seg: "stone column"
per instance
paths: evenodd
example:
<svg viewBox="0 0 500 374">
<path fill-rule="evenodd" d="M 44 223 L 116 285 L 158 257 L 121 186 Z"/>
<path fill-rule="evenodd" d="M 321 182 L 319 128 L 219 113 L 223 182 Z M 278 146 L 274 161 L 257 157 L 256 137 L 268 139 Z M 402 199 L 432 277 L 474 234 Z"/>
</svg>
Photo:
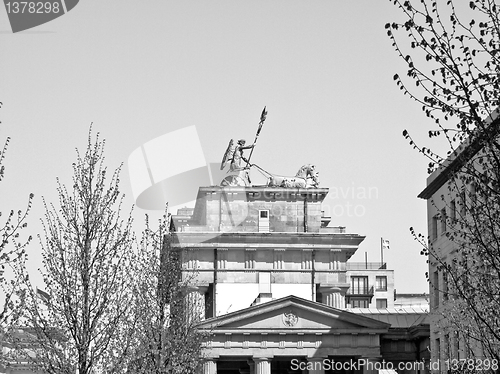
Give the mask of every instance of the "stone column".
<svg viewBox="0 0 500 374">
<path fill-rule="evenodd" d="M 322 295 L 323 303 L 329 306 L 339 309 L 345 309 L 345 304 L 344 297 L 340 288 L 332 286 L 325 287 L 319 287 L 319 291 Z"/>
<path fill-rule="evenodd" d="M 217 364 L 215 359 L 205 359 L 203 362 L 202 369 L 202 373 L 200 374 L 217 374 Z"/>
<path fill-rule="evenodd" d="M 271 362 L 269 358 L 254 358 L 255 366 L 255 374 L 271 374 Z"/>
<path fill-rule="evenodd" d="M 308 362 L 306 367 L 310 367 L 309 371 L 309 374 L 324 374 L 324 367 L 323 362 L 324 358 L 307 358 Z"/>
<path fill-rule="evenodd" d="M 205 320 L 205 295 L 208 289 L 208 286 L 197 285 L 199 286 L 190 286 L 188 290 L 187 300 L 188 304 L 188 310 L 193 314 L 188 317 L 198 320 Z"/>
</svg>

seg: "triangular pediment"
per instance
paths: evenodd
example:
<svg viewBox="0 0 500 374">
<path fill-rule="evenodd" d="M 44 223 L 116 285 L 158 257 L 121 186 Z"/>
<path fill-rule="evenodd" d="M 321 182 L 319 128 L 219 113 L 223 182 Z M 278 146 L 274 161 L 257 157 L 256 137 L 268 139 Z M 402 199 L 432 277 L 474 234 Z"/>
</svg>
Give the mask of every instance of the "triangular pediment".
<svg viewBox="0 0 500 374">
<path fill-rule="evenodd" d="M 366 332 L 380 333 L 388 330 L 389 324 L 360 315 L 341 310 L 319 303 L 310 301 L 294 296 L 289 296 L 254 306 L 219 317 L 204 321 L 199 327 L 214 330 L 248 330 L 252 331 L 281 330 L 290 330 L 290 329 L 339 333 L 352 332 Z"/>
</svg>

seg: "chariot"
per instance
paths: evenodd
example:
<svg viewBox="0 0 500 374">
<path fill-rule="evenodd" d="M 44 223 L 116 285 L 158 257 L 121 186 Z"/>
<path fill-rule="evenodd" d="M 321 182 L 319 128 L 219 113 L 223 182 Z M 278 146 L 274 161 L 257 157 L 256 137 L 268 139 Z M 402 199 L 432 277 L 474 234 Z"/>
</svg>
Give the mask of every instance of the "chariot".
<svg viewBox="0 0 500 374">
<path fill-rule="evenodd" d="M 250 169 L 255 168 L 260 172 L 267 177 L 267 187 L 274 187 L 299 188 L 317 188 L 319 184 L 319 175 L 314 164 L 304 164 L 293 177 L 289 176 L 282 176 L 268 172 L 256 164 L 251 164 L 250 160 L 259 135 L 267 115 L 266 107 L 263 109 L 254 143 L 248 147 L 245 140 L 241 139 L 237 141 L 231 139 L 225 152 L 219 169 L 224 170 L 227 165 L 229 165 L 229 169 L 226 175 L 219 184 L 224 187 L 247 186 L 251 186 L 250 173 Z M 243 152 L 248 149 L 252 149 L 247 160 L 244 156 Z M 247 163 L 242 166 L 242 162 Z"/>
</svg>

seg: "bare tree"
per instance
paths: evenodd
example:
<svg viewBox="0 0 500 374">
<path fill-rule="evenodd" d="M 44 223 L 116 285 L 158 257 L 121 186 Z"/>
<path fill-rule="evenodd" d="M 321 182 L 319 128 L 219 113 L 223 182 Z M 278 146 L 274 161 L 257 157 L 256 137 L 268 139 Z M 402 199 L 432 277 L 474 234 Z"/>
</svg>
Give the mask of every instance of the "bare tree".
<svg viewBox="0 0 500 374">
<path fill-rule="evenodd" d="M 423 252 L 437 268 L 445 281 L 446 288 L 430 283 L 442 297 L 443 305 L 439 312 L 444 318 L 439 321 L 444 332 L 471 344 L 466 349 L 474 358 L 473 348 L 479 346 L 488 358 L 500 360 L 500 229 L 500 149 L 498 138 L 500 128 L 497 109 L 500 103 L 500 27 L 499 6 L 492 0 L 475 0 L 466 2 L 427 0 L 414 1 L 390 0 L 401 10 L 402 20 L 386 24 L 388 35 L 397 53 L 407 64 L 406 78 L 396 74 L 393 78 L 402 91 L 419 104 L 434 126 L 428 133 L 429 137 L 445 139 L 445 154 L 441 155 L 430 148 L 416 143 L 408 131 L 404 130 L 403 134 L 413 147 L 429 159 L 429 174 L 439 166 L 446 170 L 447 192 L 432 203 L 446 207 L 436 218 L 446 228 L 447 243 L 452 243 L 454 254 L 444 259 L 445 247 L 435 244 L 425 236 L 412 231 L 423 247 Z M 411 88 L 407 81 L 413 81 L 416 85 Z M 464 367 L 459 372 L 466 372 Z"/>
<path fill-rule="evenodd" d="M 152 230 L 146 218 L 146 228 L 143 232 L 140 249 L 136 263 L 136 287 L 135 291 L 136 299 L 136 338 L 135 353 L 129 365 L 129 371 L 137 374 L 170 373 L 186 374 L 195 372 L 200 364 L 202 344 L 207 334 L 197 330 L 197 324 L 200 320 L 201 306 L 192 295 L 192 285 L 196 273 L 187 276 L 183 271 L 181 253 L 179 249 L 174 249 L 171 244 L 172 236 L 169 230 L 170 224 L 170 216 L 166 213 L 160 221 L 157 229 Z"/>
<path fill-rule="evenodd" d="M 0 311 L 0 329 L 2 334 L 8 331 L 9 327 L 16 323 L 23 305 L 23 297 L 16 297 L 23 295 L 18 294 L 23 279 L 22 272 L 26 255 L 26 248 L 31 239 L 31 235 L 26 239 L 21 239 L 20 235 L 20 231 L 27 228 L 27 219 L 32 203 L 34 195 L 30 193 L 27 204 L 27 207 L 23 210 L 4 212 L 0 211 L 0 218 L 3 218 L 3 222 L 0 222 L 0 286 L 2 293 L 2 303 Z M 4 162 L 8 145 L 11 137 L 7 137 L 0 151 L 0 181 L 3 181 L 5 174 L 5 169 Z M 2 209 L 7 202 L 5 195 L 0 192 L 3 198 Z M 0 101 L 0 109 L 4 105 Z"/>
<path fill-rule="evenodd" d="M 30 296 L 26 311 L 27 325 L 26 329 L 34 338 L 29 341 L 18 341 L 18 356 L 36 355 L 36 365 L 46 373 L 82 374 L 123 372 L 129 348 L 130 334 L 134 327 L 134 322 L 131 317 L 133 297 L 131 290 L 134 240 L 131 214 L 126 219 L 121 218 L 123 196 L 119 189 L 119 177 L 121 166 L 114 171 L 107 183 L 108 171 L 104 164 L 104 142 L 99 139 L 98 133 L 94 142 L 90 128 L 87 147 L 83 156 L 77 151 L 77 159 L 73 166 L 72 188 L 68 189 L 58 180 L 59 206 L 45 203 L 44 238 L 40 238 L 43 257 L 43 267 L 41 271 L 45 284 L 45 290 L 34 291 L 29 285 L 26 289 Z"/>
</svg>

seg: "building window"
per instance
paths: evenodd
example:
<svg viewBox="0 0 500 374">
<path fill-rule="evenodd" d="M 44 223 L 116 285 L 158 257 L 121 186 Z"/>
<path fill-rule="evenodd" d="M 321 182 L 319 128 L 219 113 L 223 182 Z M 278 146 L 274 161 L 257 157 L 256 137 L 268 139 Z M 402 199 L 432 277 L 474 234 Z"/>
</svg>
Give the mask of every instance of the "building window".
<svg viewBox="0 0 500 374">
<path fill-rule="evenodd" d="M 434 271 L 433 276 L 433 282 L 432 286 L 433 298 L 434 303 L 433 307 L 436 308 L 439 306 L 439 275 L 438 271 Z"/>
<path fill-rule="evenodd" d="M 460 360 L 461 356 L 460 351 L 460 334 L 457 330 L 454 335 L 454 349 L 453 358 Z"/>
<path fill-rule="evenodd" d="M 364 299 L 351 299 L 351 307 L 354 308 L 368 308 L 368 300 Z"/>
<path fill-rule="evenodd" d="M 376 308 L 379 309 L 387 309 L 387 299 L 376 299 Z"/>
<path fill-rule="evenodd" d="M 255 267 L 255 250 L 246 250 L 245 253 L 245 269 L 254 269 Z"/>
<path fill-rule="evenodd" d="M 450 215 L 451 221 L 453 224 L 456 220 L 456 204 L 455 200 L 452 200 L 450 204 Z"/>
<path fill-rule="evenodd" d="M 438 219 L 437 215 L 432 217 L 431 228 L 431 240 L 436 240 L 437 238 L 438 223 Z"/>
<path fill-rule="evenodd" d="M 476 183 L 472 183 L 470 189 L 471 204 L 471 208 L 475 208 L 477 205 L 477 191 L 478 189 Z"/>
<path fill-rule="evenodd" d="M 444 273 L 443 271 L 442 288 L 443 296 L 443 300 L 446 301 L 448 300 L 448 276 L 447 269 L 445 269 Z"/>
<path fill-rule="evenodd" d="M 446 233 L 447 229 L 446 224 L 446 210 L 444 207 L 441 211 L 440 220 L 441 218 L 441 234 L 442 234 Z"/>
<path fill-rule="evenodd" d="M 352 277 L 351 278 L 351 294 L 355 294 L 353 295 L 360 294 L 368 294 L 368 277 L 364 276 L 354 276 Z"/>
<path fill-rule="evenodd" d="M 436 356 L 439 361 L 441 360 L 441 353 L 440 340 L 441 339 L 437 338 L 435 340 L 435 350 Z M 440 365 L 439 365 L 440 367 L 442 366 Z"/>
<path fill-rule="evenodd" d="M 385 276 L 376 276 L 376 291 L 387 291 L 387 277 Z"/>
<path fill-rule="evenodd" d="M 449 359 L 450 355 L 450 348 L 449 335 L 447 334 L 444 335 L 443 348 L 443 359 L 445 360 Z"/>
<path fill-rule="evenodd" d="M 460 197 L 461 203 L 461 217 L 463 220 L 466 216 L 467 204 L 466 196 L 466 192 L 467 191 L 463 190 L 460 195 L 462 196 Z"/>
<path fill-rule="evenodd" d="M 258 230 L 260 232 L 269 232 L 269 210 L 259 210 Z"/>
</svg>

